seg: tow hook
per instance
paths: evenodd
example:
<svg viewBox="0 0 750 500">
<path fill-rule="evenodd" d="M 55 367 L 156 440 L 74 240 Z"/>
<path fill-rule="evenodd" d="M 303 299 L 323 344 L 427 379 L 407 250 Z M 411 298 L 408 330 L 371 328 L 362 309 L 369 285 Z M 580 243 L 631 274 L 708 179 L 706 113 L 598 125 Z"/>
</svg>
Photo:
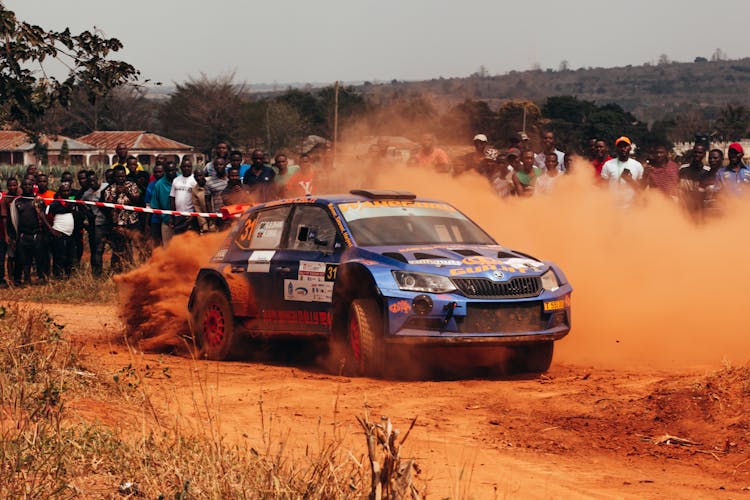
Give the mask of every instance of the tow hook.
<svg viewBox="0 0 750 500">
<path fill-rule="evenodd" d="M 457 308 L 457 303 L 455 302 L 450 302 L 444 306 L 443 309 L 446 313 L 446 315 L 444 319 L 443 320 L 443 326 L 446 327 L 453 316 L 456 306 Z"/>
</svg>

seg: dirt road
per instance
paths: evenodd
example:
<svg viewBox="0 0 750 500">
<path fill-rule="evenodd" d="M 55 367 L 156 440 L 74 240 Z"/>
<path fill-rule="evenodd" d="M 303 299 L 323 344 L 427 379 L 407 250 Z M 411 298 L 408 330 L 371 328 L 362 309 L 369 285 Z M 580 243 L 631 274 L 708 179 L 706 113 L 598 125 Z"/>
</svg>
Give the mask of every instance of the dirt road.
<svg viewBox="0 0 750 500">
<path fill-rule="evenodd" d="M 387 416 L 404 431 L 415 416 L 418 420 L 406 443 L 404 454 L 417 457 L 429 486 L 429 497 L 476 498 L 742 498 L 750 496 L 750 419 L 744 401 L 750 382 L 746 368 L 672 371 L 609 369 L 555 363 L 549 373 L 540 377 L 516 377 L 499 380 L 389 381 L 333 376 L 313 366 L 267 362 L 203 362 L 174 356 L 134 353 L 119 340 L 121 329 L 114 307 L 50 305 L 46 308 L 63 323 L 73 339 L 82 344 L 89 362 L 103 372 L 136 377 L 151 403 L 141 408 L 121 408 L 106 401 L 78 400 L 72 407 L 82 418 L 138 428 L 139 419 L 154 415 L 165 425 L 215 425 L 230 441 L 260 443 L 269 436 L 288 442 L 292 453 L 302 453 L 307 445 L 315 447 L 324 436 L 341 435 L 358 457 L 366 448 L 354 418 L 368 409 L 372 417 Z M 688 441 L 666 440 L 668 434 Z"/>
</svg>

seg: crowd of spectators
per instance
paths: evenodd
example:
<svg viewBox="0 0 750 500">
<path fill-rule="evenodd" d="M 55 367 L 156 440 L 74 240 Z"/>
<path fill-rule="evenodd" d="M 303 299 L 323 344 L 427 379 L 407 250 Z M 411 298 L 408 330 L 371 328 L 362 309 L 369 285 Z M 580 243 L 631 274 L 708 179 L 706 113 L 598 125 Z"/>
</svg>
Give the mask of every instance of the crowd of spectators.
<svg viewBox="0 0 750 500">
<path fill-rule="evenodd" d="M 740 196 L 750 191 L 750 170 L 744 163 L 744 150 L 741 144 L 735 142 L 728 145 L 726 152 L 721 149 L 711 149 L 706 137 L 697 137 L 692 149 L 679 156 L 666 145 L 658 145 L 647 150 L 639 148 L 637 155 L 630 137 L 622 136 L 610 144 L 603 140 L 591 139 L 589 150 L 579 154 L 562 152 L 557 147 L 554 132 L 543 132 L 541 151 L 535 153 L 529 146 L 529 139 L 523 133 L 510 142 L 510 147 L 500 148 L 491 145 L 486 135 L 477 133 L 473 141 L 474 151 L 454 162 L 454 175 L 473 170 L 486 177 L 500 197 L 515 196 L 525 197 L 551 193 L 557 181 L 572 171 L 574 165 L 590 165 L 595 184 L 613 191 L 620 205 L 626 207 L 639 203 L 645 191 L 654 191 L 681 205 L 694 220 L 701 221 L 718 213 L 722 197 Z M 576 156 L 581 161 L 574 163 Z"/>
<path fill-rule="evenodd" d="M 192 231 L 200 234 L 223 230 L 229 225 L 224 219 L 198 216 L 167 215 L 65 202 L 72 199 L 192 213 L 218 213 L 224 206 L 317 194 L 331 161 L 325 154 L 300 154 L 299 165 L 291 165 L 287 156 L 279 153 L 272 159 L 261 149 L 252 150 L 249 165 L 240 151 L 231 150 L 224 141 L 215 146 L 211 162 L 196 169 L 188 156 L 179 161 L 160 155 L 149 173 L 122 143 L 117 148 L 116 162 L 100 178 L 95 170 L 79 170 L 75 180 L 70 172 L 62 173 L 57 191 L 51 191 L 47 175 L 30 165 L 22 179 L 8 178 L 0 207 L 0 287 L 45 283 L 51 276 L 66 279 L 80 263 L 87 245 L 92 275 L 103 275 L 105 250 L 111 249 L 110 272 L 121 272 L 143 253 L 159 245 L 167 246 L 174 235 Z M 590 150 L 578 155 L 559 151 L 553 131 L 542 133 L 540 151 L 534 152 L 525 133 L 518 134 L 501 147 L 493 146 L 484 133 L 474 136 L 472 152 L 453 159 L 436 144 L 435 136 L 426 133 L 404 163 L 458 176 L 471 171 L 485 177 L 499 197 L 526 197 L 550 194 L 559 180 L 581 165 L 587 165 L 596 185 L 613 191 L 624 208 L 638 203 L 642 192 L 653 190 L 680 204 L 698 222 L 718 212 L 721 196 L 740 196 L 750 188 L 750 171 L 743 163 L 744 150 L 738 142 L 728 145 L 726 162 L 723 149 L 709 149 L 706 140 L 697 140 L 693 148 L 680 159 L 665 144 L 635 155 L 631 139 L 623 135 L 610 144 L 592 138 Z M 393 162 L 380 145 L 373 145 L 368 156 L 381 167 Z"/>
<path fill-rule="evenodd" d="M 174 235 L 190 231 L 201 233 L 220 231 L 228 224 L 219 218 L 167 215 L 69 202 L 75 200 L 194 213 L 220 213 L 223 206 L 247 203 L 257 203 L 279 198 L 311 194 L 317 169 L 313 168 L 310 155 L 302 154 L 298 165 L 290 165 L 286 154 L 277 154 L 271 163 L 267 154 L 257 149 L 251 152 L 249 164 L 244 163 L 243 152 L 230 150 L 223 141 L 215 147 L 212 161 L 203 167 L 194 169 L 191 159 L 186 156 L 179 163 L 170 157 L 157 156 L 150 172 L 121 144 L 117 145 L 115 163 L 105 171 L 102 180 L 95 170 L 79 170 L 75 179 L 70 172 L 62 173 L 57 192 L 50 190 L 48 177 L 35 166 L 28 166 L 22 179 L 8 178 L 0 207 L 0 288 L 47 282 L 51 276 L 57 279 L 66 279 L 80 263 L 87 247 L 92 275 L 99 276 L 104 273 L 104 258 L 107 248 L 111 249 L 110 272 L 120 272 L 155 246 L 166 246 Z"/>
</svg>

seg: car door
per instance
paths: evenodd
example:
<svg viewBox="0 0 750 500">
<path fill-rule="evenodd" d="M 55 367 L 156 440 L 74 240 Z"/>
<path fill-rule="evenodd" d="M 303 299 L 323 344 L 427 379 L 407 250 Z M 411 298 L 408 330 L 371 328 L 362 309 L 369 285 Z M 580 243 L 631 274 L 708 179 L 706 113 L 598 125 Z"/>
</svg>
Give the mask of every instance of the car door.
<svg viewBox="0 0 750 500">
<path fill-rule="evenodd" d="M 328 333 L 330 331 L 333 290 L 341 254 L 342 238 L 335 223 L 324 206 L 311 205 L 296 205 L 290 221 L 285 248 L 279 251 L 274 260 L 274 291 L 282 300 L 278 316 L 285 318 L 278 326 L 290 333 L 299 335 Z"/>
<path fill-rule="evenodd" d="M 267 311 L 277 310 L 283 298 L 274 292 L 274 271 L 276 266 L 276 257 L 286 242 L 287 224 L 291 210 L 291 206 L 281 206 L 255 212 L 244 221 L 235 238 L 233 251 L 228 254 L 232 276 L 241 276 L 247 282 L 239 289 L 247 291 L 248 297 L 243 297 L 243 302 L 248 304 L 247 311 L 235 311 L 236 315 L 250 317 L 249 329 L 258 331 L 275 330 L 277 322 L 268 317 Z"/>
</svg>

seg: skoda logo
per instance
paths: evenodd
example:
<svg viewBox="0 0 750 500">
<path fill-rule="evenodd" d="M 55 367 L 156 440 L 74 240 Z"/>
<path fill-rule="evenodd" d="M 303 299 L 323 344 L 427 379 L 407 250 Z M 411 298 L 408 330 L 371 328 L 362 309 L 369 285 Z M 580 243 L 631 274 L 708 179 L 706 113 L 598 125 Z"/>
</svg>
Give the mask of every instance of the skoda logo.
<svg viewBox="0 0 750 500">
<path fill-rule="evenodd" d="M 504 278 L 504 274 L 503 272 L 499 270 L 495 270 L 492 274 L 493 278 L 497 280 L 501 280 Z"/>
</svg>

